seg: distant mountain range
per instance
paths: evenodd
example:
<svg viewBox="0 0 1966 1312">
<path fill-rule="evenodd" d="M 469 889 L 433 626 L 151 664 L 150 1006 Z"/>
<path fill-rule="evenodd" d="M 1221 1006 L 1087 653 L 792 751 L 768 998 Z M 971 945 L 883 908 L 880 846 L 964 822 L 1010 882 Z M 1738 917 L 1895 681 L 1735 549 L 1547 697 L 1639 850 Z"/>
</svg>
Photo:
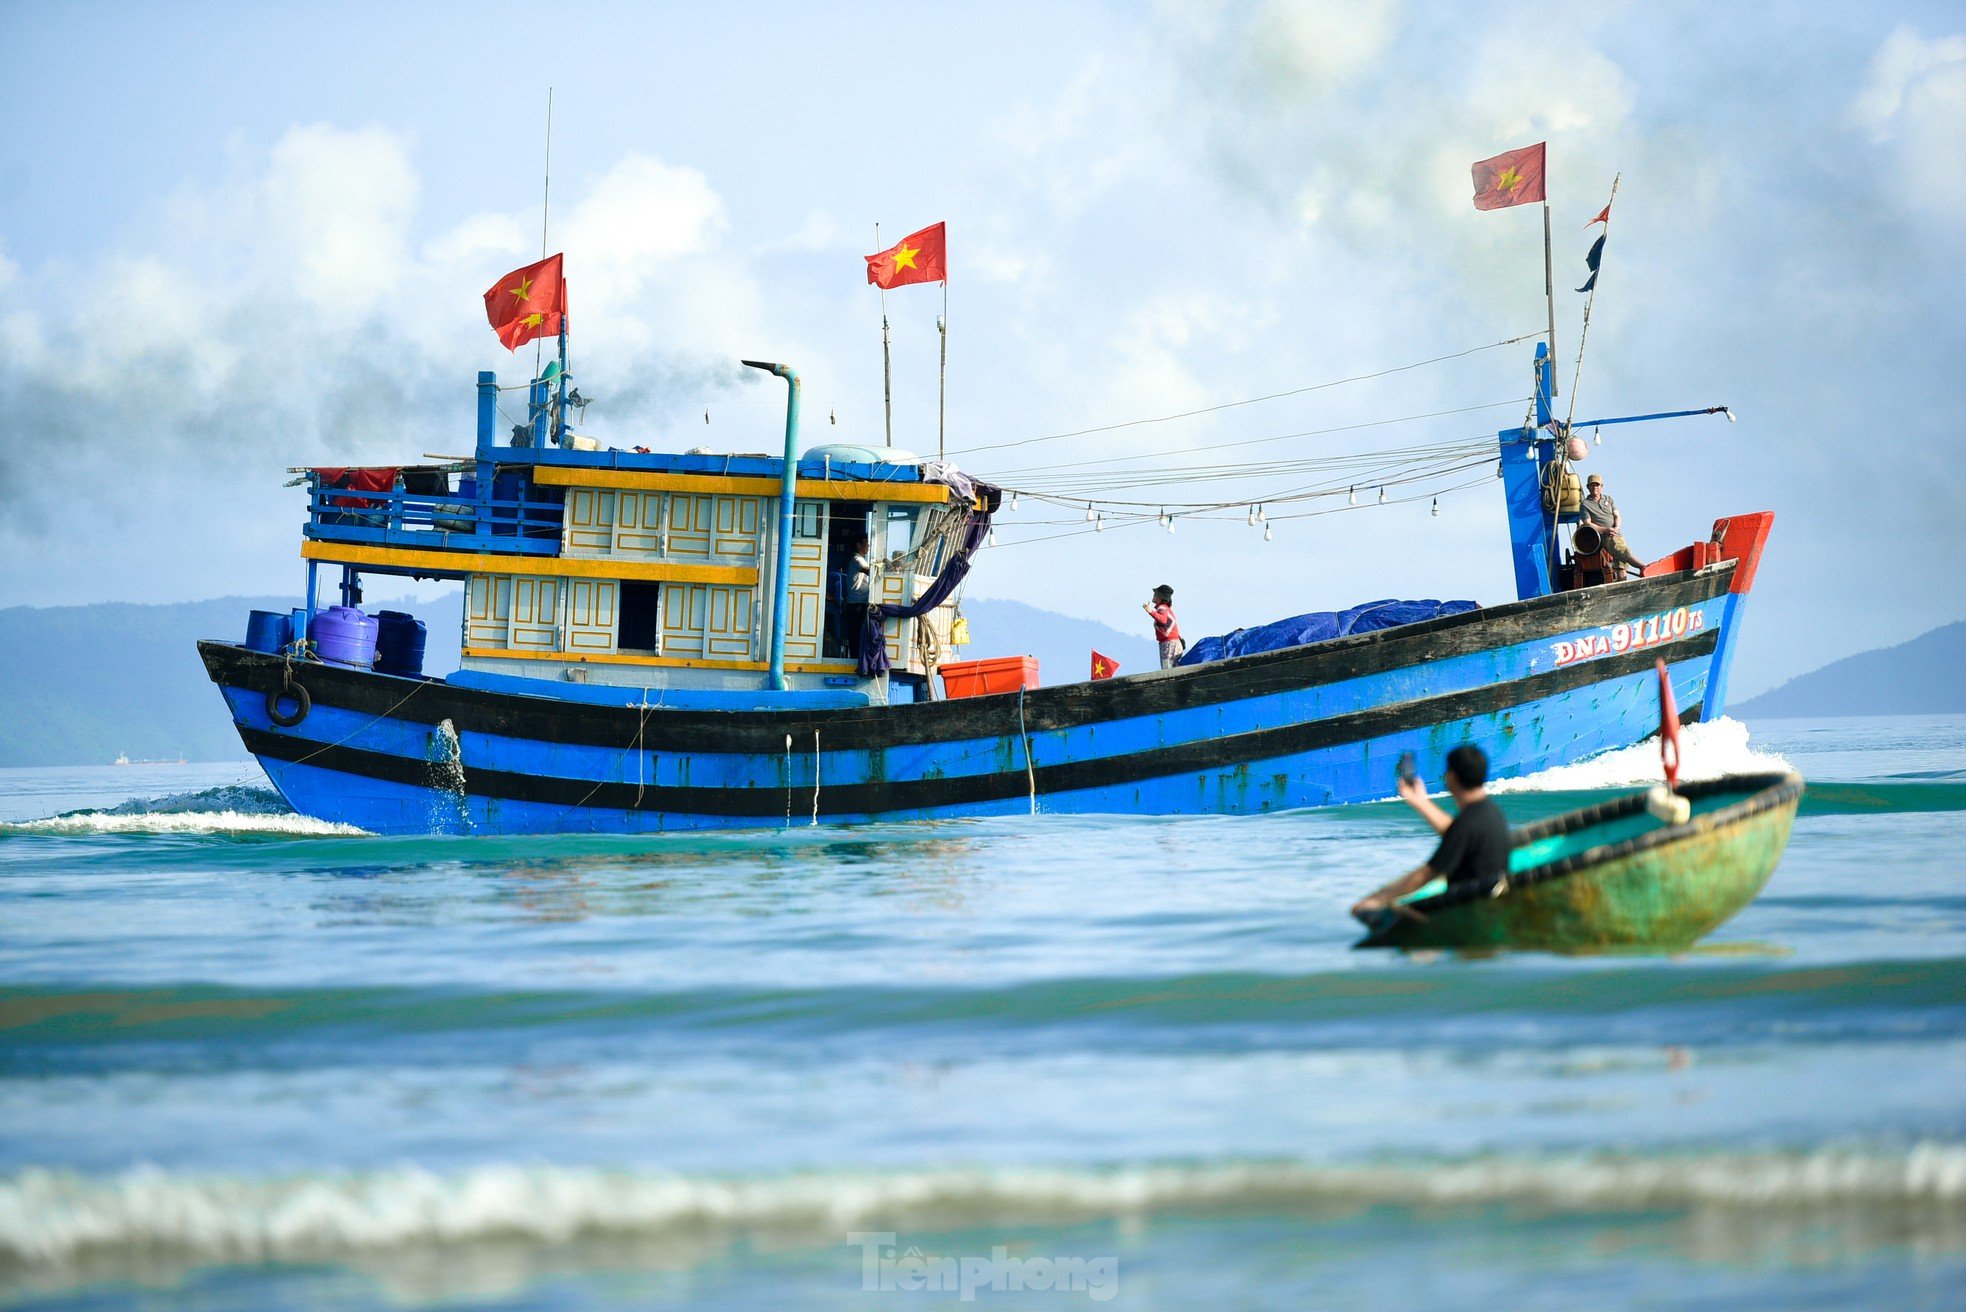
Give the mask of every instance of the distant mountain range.
<svg viewBox="0 0 1966 1312">
<path fill-rule="evenodd" d="M 1966 668 L 1966 620 L 1938 628 L 1897 646 L 1860 653 L 1839 660 L 1729 708 L 1730 714 L 1765 718 L 1966 713 L 1966 682 L 1960 675 Z"/>
<path fill-rule="evenodd" d="M 243 639 L 250 610 L 286 611 L 292 598 L 229 597 L 193 603 L 154 605 L 107 603 L 69 607 L 0 609 L 0 767 L 108 764 L 122 754 L 134 759 L 234 760 L 245 755 L 219 693 L 207 678 L 194 646 L 198 638 Z M 1095 646 L 1130 673 L 1156 667 L 1155 649 L 1146 638 L 1008 601 L 970 600 L 963 605 L 974 639 L 960 654 L 964 660 L 1029 653 L 1038 656 L 1045 683 L 1064 683 L 1088 677 L 1090 652 Z M 436 601 L 396 602 L 369 600 L 365 610 L 400 609 L 416 614 L 428 627 L 425 669 L 442 674 L 457 668 L 462 594 L 452 593 Z"/>
</svg>

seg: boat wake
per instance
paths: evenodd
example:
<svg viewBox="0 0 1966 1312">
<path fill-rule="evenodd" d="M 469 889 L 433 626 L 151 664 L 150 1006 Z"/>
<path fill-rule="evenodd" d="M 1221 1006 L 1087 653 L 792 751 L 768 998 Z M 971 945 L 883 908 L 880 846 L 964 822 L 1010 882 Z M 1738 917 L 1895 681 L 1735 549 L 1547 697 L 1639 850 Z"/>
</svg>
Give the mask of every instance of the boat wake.
<svg viewBox="0 0 1966 1312">
<path fill-rule="evenodd" d="M 356 827 L 299 816 L 273 789 L 247 784 L 234 784 L 149 799 L 132 799 L 112 808 L 79 810 L 41 819 L 0 823 L 0 834 L 43 834 L 66 835 L 105 834 L 253 834 L 305 837 L 363 834 Z"/>
<path fill-rule="evenodd" d="M 1490 792 L 1576 792 L 1649 786 L 1662 778 L 1659 744 L 1653 740 L 1521 778 L 1492 782 Z M 1709 780 L 1732 774 L 1790 770 L 1793 766 L 1781 756 L 1752 748 L 1747 724 L 1725 717 L 1714 722 L 1686 725 L 1682 731 L 1683 763 L 1679 777 L 1684 781 Z"/>
<path fill-rule="evenodd" d="M 950 1228 L 994 1222 L 1060 1223 L 1200 1210 L 1310 1213 L 1363 1206 L 1423 1208 L 1512 1206 L 1518 1209 L 1618 1213 L 1658 1210 L 1777 1215 L 1852 1208 L 1919 1219 L 1966 1241 L 1966 1144 L 1927 1141 L 1896 1149 L 1822 1148 L 1790 1152 L 1567 1155 L 1344 1165 L 1274 1162 L 1001 1169 L 957 1167 L 888 1173 L 827 1171 L 760 1177 L 715 1177 L 581 1167 L 496 1165 L 443 1174 L 413 1168 L 266 1178 L 181 1174 L 145 1167 L 102 1177 L 32 1168 L 0 1179 L 0 1263 L 55 1269 L 77 1261 L 171 1255 L 225 1261 L 309 1260 L 372 1251 L 499 1240 L 557 1244 L 599 1236 L 711 1240 L 765 1230 L 806 1234 L 832 1244 L 851 1231 L 885 1227 Z"/>
</svg>

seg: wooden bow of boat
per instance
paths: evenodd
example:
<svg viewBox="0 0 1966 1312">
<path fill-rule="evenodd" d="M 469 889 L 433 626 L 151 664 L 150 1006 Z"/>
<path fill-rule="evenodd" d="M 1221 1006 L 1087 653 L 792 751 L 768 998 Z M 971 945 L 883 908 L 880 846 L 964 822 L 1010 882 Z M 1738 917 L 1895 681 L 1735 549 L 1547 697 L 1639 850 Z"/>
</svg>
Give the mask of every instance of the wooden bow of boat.
<svg viewBox="0 0 1966 1312">
<path fill-rule="evenodd" d="M 1509 873 L 1495 881 L 1464 884 L 1410 899 L 1377 917 L 1357 947 L 1521 949 L 1567 952 L 1682 949 L 1690 945 L 1748 905 L 1766 884 L 1786 845 L 1804 784 L 1792 771 L 1729 776 L 1680 788 L 1693 813 L 1684 824 L 1666 824 L 1647 811 L 1645 793 L 1634 793 L 1525 826 L 1515 832 Z"/>
</svg>

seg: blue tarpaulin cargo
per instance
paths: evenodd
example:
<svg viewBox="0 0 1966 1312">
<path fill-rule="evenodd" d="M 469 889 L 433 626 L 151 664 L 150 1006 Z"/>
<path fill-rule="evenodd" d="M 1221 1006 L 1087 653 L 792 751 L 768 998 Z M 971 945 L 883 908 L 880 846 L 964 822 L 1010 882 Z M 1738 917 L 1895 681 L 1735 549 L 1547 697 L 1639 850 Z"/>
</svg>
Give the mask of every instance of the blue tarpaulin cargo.
<svg viewBox="0 0 1966 1312">
<path fill-rule="evenodd" d="M 1191 646 L 1178 664 L 1185 666 L 1323 641 L 1352 634 L 1375 631 L 1479 609 L 1476 602 L 1465 600 L 1446 601 L 1382 599 L 1338 611 L 1308 613 L 1220 636 L 1203 637 Z"/>
</svg>

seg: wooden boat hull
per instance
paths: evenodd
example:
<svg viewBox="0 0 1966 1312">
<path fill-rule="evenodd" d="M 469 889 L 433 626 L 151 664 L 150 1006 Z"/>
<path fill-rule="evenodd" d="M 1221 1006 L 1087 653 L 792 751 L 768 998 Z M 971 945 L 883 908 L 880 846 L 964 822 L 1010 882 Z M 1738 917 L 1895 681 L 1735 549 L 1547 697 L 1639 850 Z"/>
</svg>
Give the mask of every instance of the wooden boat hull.
<svg viewBox="0 0 1966 1312">
<path fill-rule="evenodd" d="M 1696 810 L 1684 825 L 1666 825 L 1646 815 L 1643 794 L 1634 794 L 1528 826 L 1516 833 L 1517 857 L 1506 879 L 1490 886 L 1458 888 L 1406 903 L 1407 913 L 1387 913 L 1358 947 L 1543 950 L 1569 953 L 1632 950 L 1673 950 L 1686 948 L 1747 906 L 1765 886 L 1786 846 L 1804 785 L 1796 774 L 1730 776 L 1681 788 Z"/>
<path fill-rule="evenodd" d="M 1497 778 L 1523 775 L 1642 741 L 1657 729 L 1653 660 L 1663 656 L 1687 719 L 1713 718 L 1740 611 L 1733 560 L 1701 569 L 1539 598 L 1328 642 L 1128 677 L 928 704 L 846 709 L 711 711 L 665 707 L 660 691 L 618 690 L 620 704 L 600 705 L 310 663 L 295 664 L 230 643 L 200 643 L 208 671 L 225 696 L 245 744 L 297 811 L 381 833 L 640 832 L 1030 814 L 1243 814 L 1383 799 L 1402 751 L 1435 761 L 1462 741 L 1482 744 Z M 305 718 L 274 720 L 268 707 L 287 679 L 309 693 Z"/>
</svg>

